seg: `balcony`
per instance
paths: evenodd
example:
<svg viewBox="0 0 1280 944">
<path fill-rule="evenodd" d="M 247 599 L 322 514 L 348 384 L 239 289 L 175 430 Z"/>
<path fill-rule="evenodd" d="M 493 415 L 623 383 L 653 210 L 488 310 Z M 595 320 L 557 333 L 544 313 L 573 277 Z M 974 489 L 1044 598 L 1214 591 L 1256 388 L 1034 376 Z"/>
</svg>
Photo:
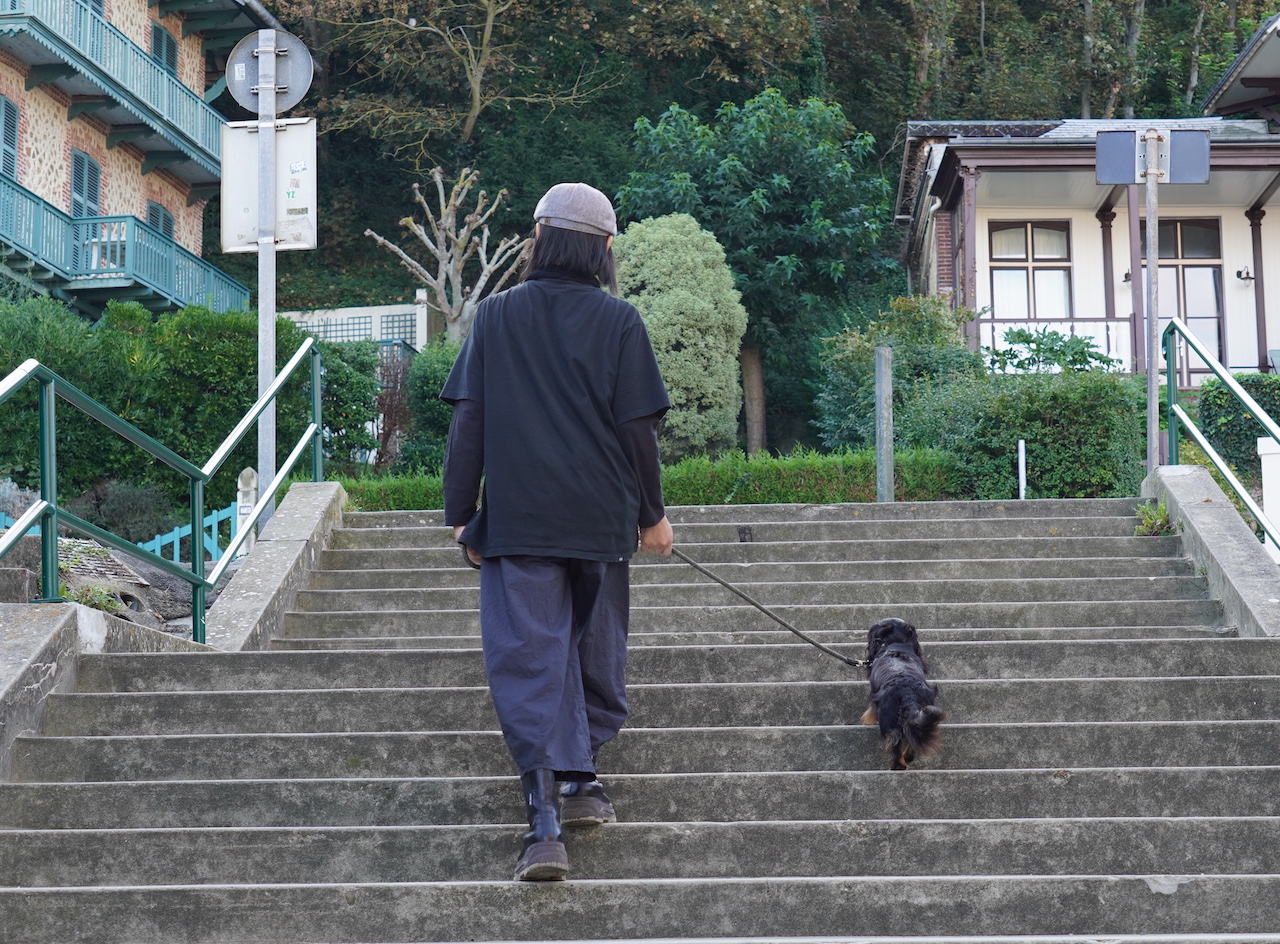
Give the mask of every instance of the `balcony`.
<svg viewBox="0 0 1280 944">
<path fill-rule="evenodd" d="M 71 217 L 11 180 L 0 177 L 0 269 L 35 290 L 63 299 L 89 315 L 96 316 L 110 299 L 135 300 L 154 310 L 171 309 L 196 304 L 220 311 L 248 308 L 249 289 L 145 223 L 132 216 Z"/>
<path fill-rule="evenodd" d="M 129 129 L 125 134 L 158 157 L 192 183 L 216 181 L 219 172 L 221 116 L 129 38 L 81 0 L 0 0 L 0 45 L 31 65 L 28 88 L 47 81 L 58 84 L 72 99 L 70 118 L 84 110 L 94 110 L 109 124 Z"/>
</svg>

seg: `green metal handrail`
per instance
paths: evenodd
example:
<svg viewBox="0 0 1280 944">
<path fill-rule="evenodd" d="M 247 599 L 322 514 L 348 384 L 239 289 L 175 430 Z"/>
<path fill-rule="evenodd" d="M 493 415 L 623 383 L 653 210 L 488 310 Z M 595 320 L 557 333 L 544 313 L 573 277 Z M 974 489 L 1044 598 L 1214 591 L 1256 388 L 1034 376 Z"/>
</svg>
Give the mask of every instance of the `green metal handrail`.
<svg viewBox="0 0 1280 944">
<path fill-rule="evenodd" d="M 1212 445 L 1177 401 L 1177 337 L 1181 336 L 1192 350 L 1262 426 L 1268 436 L 1280 444 L 1280 427 L 1227 371 L 1183 322 L 1173 318 L 1162 333 L 1166 367 L 1169 462 L 1178 465 L 1179 429 L 1183 426 L 1204 452 L 1261 527 L 1268 538 L 1280 546 L 1280 533 Z"/>
<path fill-rule="evenodd" d="M 38 383 L 40 499 L 11 526 L 0 542 L 0 559 L 38 522 L 41 527 L 42 595 L 39 602 L 60 602 L 58 572 L 57 529 L 63 525 L 123 552 L 141 558 L 192 585 L 193 641 L 205 643 L 205 604 L 207 591 L 214 588 L 308 445 L 312 451 L 312 480 L 323 481 L 323 433 L 321 409 L 321 356 L 315 339 L 308 338 L 284 367 L 274 381 L 203 466 L 198 467 L 110 411 L 34 359 L 29 359 L 0 382 L 0 406 L 29 382 Z M 203 555 L 194 546 L 189 570 L 59 508 L 57 497 L 56 426 L 55 399 L 59 397 L 185 476 L 190 486 L 192 535 L 201 534 L 204 516 L 204 488 L 302 362 L 309 357 L 311 372 L 311 422 L 212 572 L 206 578 Z"/>
</svg>

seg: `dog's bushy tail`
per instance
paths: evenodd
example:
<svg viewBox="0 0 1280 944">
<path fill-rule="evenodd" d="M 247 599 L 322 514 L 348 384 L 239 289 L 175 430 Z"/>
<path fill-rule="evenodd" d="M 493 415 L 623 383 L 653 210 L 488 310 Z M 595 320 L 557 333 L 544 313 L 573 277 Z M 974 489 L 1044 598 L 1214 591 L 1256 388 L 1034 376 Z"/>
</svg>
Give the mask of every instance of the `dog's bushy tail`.
<svg viewBox="0 0 1280 944">
<path fill-rule="evenodd" d="M 905 705 L 900 721 L 900 730 L 903 738 L 909 746 L 913 755 L 922 756 L 935 752 L 940 748 L 941 740 L 939 726 L 945 718 L 945 712 L 934 704 L 928 704 L 923 706 L 909 708 Z"/>
</svg>

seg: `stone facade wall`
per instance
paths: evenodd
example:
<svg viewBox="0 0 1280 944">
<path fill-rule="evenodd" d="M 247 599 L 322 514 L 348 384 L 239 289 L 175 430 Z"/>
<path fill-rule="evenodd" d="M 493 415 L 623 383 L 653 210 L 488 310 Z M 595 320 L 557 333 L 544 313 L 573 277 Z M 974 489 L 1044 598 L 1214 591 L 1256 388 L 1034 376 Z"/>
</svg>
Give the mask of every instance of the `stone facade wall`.
<svg viewBox="0 0 1280 944">
<path fill-rule="evenodd" d="M 18 183 L 65 213 L 70 211 L 72 150 L 81 150 L 101 166 L 101 214 L 106 215 L 130 215 L 145 220 L 149 200 L 162 205 L 175 217 L 175 241 L 198 255 L 202 247 L 204 201 L 187 207 L 188 185 L 162 169 L 142 176 L 143 151 L 127 143 L 108 150 L 105 142 L 109 127 L 88 113 L 68 122 L 66 115 L 70 101 L 56 86 L 44 85 L 28 92 L 24 87 L 29 65 L 0 49 L 0 94 L 12 101 L 19 111 Z M 193 36 L 180 44 L 180 69 L 185 58 L 188 62 L 187 71 L 202 85 L 204 72 L 198 37 Z M 145 34 L 141 47 L 150 48 L 150 21 L 145 0 L 128 3 L 116 0 L 116 9 L 133 9 L 147 21 L 138 30 L 125 30 L 136 42 L 135 31 Z M 176 28 L 179 21 L 169 18 Z"/>
</svg>

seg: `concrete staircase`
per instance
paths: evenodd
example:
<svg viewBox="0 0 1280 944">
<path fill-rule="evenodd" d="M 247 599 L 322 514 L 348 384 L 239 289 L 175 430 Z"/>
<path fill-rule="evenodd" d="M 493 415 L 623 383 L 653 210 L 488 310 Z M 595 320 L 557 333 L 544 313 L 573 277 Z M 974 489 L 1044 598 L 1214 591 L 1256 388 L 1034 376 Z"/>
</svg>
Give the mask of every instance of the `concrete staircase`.
<svg viewBox="0 0 1280 944">
<path fill-rule="evenodd" d="M 1173 537 L 1135 537 L 1134 499 L 1112 501 L 690 508 L 672 510 L 682 548 L 825 642 L 856 656 L 870 621 L 892 614 L 917 623 L 947 713 L 944 753 L 907 772 L 890 772 L 874 730 L 859 725 L 867 683 L 682 564 L 639 557 L 633 571 L 632 722 L 602 759 L 622 822 L 570 835 L 571 882 L 533 885 L 508 882 L 523 828 L 517 784 L 487 697 L 478 647 L 477 581 L 433 513 L 348 514 L 273 652 L 83 656 L 75 695 L 54 696 L 42 735 L 15 743 L 12 782 L 0 785 L 0 942 L 396 942 L 680 938 L 967 939 L 1000 935 L 1161 935 L 1160 941 L 1246 940 L 1280 928 L 1280 642 L 1236 637 Z"/>
</svg>

